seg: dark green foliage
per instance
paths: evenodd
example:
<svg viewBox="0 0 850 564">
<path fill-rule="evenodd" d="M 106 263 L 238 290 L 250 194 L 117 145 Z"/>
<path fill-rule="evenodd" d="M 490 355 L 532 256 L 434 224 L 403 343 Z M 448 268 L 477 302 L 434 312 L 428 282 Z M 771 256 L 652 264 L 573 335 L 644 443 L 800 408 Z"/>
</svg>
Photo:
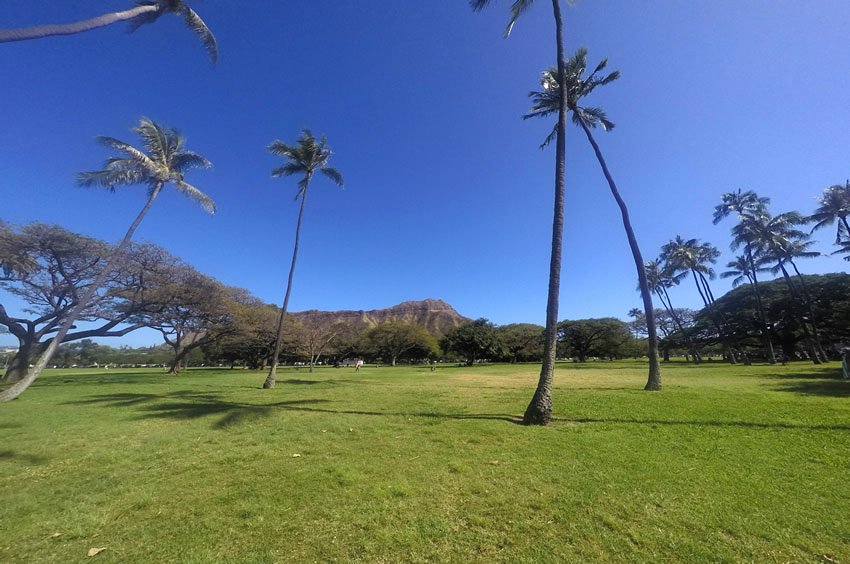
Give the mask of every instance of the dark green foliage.
<svg viewBox="0 0 850 564">
<path fill-rule="evenodd" d="M 501 344 L 501 355 L 498 359 L 514 363 L 521 362 L 540 361 L 543 353 L 544 333 L 544 327 L 534 324 L 519 323 L 500 326 L 495 330 Z"/>
<path fill-rule="evenodd" d="M 564 320 L 559 323 L 559 356 L 572 358 L 580 362 L 585 362 L 591 358 L 615 359 L 634 355 L 636 351 L 636 340 L 632 335 L 627 323 L 615 318 L 592 318 L 579 320 Z"/>
<path fill-rule="evenodd" d="M 807 275 L 803 277 L 813 298 L 813 307 L 821 333 L 824 348 L 833 353 L 843 344 L 850 343 L 850 275 L 836 273 L 824 275 Z M 778 279 L 766 282 L 761 282 L 759 286 L 766 316 L 771 334 L 786 357 L 793 358 L 801 355 L 801 346 L 806 338 L 801 319 L 796 297 L 791 295 L 785 280 Z M 732 290 L 714 302 L 713 307 L 726 318 L 736 343 L 743 348 L 749 348 L 752 355 L 762 355 L 759 349 L 760 338 L 760 326 L 755 295 L 748 287 L 744 286 Z M 717 336 L 710 321 L 707 309 L 697 314 L 697 323 L 692 335 L 706 344 L 716 340 Z"/>
<path fill-rule="evenodd" d="M 458 354 L 466 359 L 466 364 L 471 366 L 478 360 L 492 359 L 501 356 L 503 349 L 502 344 L 494 324 L 485 318 L 480 318 L 476 320 L 460 326 L 451 331 L 441 339 L 440 346 L 446 352 Z"/>
</svg>

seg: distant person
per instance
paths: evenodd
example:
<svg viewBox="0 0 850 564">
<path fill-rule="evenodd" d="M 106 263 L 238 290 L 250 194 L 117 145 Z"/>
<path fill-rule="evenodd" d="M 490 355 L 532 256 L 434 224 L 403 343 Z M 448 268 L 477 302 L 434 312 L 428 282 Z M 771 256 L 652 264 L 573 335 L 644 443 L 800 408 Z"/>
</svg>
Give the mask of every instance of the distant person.
<svg viewBox="0 0 850 564">
<path fill-rule="evenodd" d="M 358 372 L 363 365 L 364 364 L 363 360 L 359 359 L 355 362 L 355 372 Z"/>
</svg>

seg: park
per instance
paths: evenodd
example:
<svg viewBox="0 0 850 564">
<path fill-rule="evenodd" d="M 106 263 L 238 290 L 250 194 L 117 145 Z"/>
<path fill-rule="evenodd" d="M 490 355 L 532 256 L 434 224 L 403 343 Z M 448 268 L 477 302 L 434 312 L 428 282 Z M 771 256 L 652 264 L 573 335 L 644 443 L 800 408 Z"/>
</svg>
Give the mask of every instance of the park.
<svg viewBox="0 0 850 564">
<path fill-rule="evenodd" d="M 98 557 L 108 561 L 274 562 L 279 561 L 467 561 L 471 562 L 658 561 L 828 561 L 850 552 L 845 530 L 850 498 L 844 494 L 850 450 L 850 390 L 836 365 L 736 366 L 719 363 L 665 365 L 665 392 L 655 395 L 642 391 L 646 362 L 558 363 L 554 421 L 546 428 L 531 429 L 518 424 L 535 376 L 535 365 L 440 366 L 434 374 L 425 366 L 345 368 L 282 369 L 272 395 L 257 393 L 258 372 L 195 368 L 176 379 L 156 370 L 56 370 L 43 377 L 20 400 L 4 406 L 0 436 L 1 560 L 8 562 L 79 561 L 92 548 L 106 548 Z"/>
<path fill-rule="evenodd" d="M 0 562 L 846 562 L 850 557 L 848 475 L 850 460 L 850 210 L 846 131 L 849 57 L 846 5 L 726 0 L 709 4 L 507 0 L 232 3 L 185 0 L 103 0 L 98 7 L 10 0 L 0 19 L 0 69 L 6 120 L 0 156 Z"/>
</svg>

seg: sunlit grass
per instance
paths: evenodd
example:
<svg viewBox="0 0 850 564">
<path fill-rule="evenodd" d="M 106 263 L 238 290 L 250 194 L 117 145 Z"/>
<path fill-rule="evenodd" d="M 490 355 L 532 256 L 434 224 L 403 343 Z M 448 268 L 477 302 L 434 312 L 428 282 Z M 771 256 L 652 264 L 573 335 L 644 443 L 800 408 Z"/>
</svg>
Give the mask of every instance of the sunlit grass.
<svg viewBox="0 0 850 564">
<path fill-rule="evenodd" d="M 642 392 L 646 372 L 639 362 L 560 365 L 556 379 L 554 424 L 544 429 L 516 425 L 537 379 L 537 366 L 415 367 L 283 371 L 274 390 L 259 390 L 264 374 L 235 370 L 197 370 L 174 378 L 151 370 L 53 371 L 16 401 L 0 406 L 0 562 L 81 561 L 91 547 L 107 547 L 94 558 L 103 562 L 450 561 L 818 561 L 850 558 L 850 403 L 850 383 L 838 380 L 838 365 L 734 366 L 717 364 L 665 366 L 663 392 Z"/>
</svg>

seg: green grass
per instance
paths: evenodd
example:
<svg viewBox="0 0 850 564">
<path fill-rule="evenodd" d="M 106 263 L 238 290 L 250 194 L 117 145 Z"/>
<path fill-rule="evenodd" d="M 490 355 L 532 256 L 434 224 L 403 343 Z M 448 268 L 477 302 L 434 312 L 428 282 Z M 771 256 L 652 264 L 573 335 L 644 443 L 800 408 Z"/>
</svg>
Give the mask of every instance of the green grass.
<svg viewBox="0 0 850 564">
<path fill-rule="evenodd" d="M 440 367 L 435 373 L 416 367 L 283 371 L 276 390 L 259 390 L 264 375 L 240 370 L 198 370 L 176 377 L 145 370 L 53 371 L 13 403 L 0 405 L 0 562 L 84 562 L 90 547 L 107 547 L 91 560 L 106 562 L 401 562 L 729 561 L 814 562 L 850 560 L 850 383 L 838 380 L 838 366 L 665 366 L 663 393 L 642 392 L 645 374 L 639 362 L 558 366 L 555 394 L 556 421 L 546 429 L 516 425 L 536 382 L 537 366 Z"/>
</svg>

